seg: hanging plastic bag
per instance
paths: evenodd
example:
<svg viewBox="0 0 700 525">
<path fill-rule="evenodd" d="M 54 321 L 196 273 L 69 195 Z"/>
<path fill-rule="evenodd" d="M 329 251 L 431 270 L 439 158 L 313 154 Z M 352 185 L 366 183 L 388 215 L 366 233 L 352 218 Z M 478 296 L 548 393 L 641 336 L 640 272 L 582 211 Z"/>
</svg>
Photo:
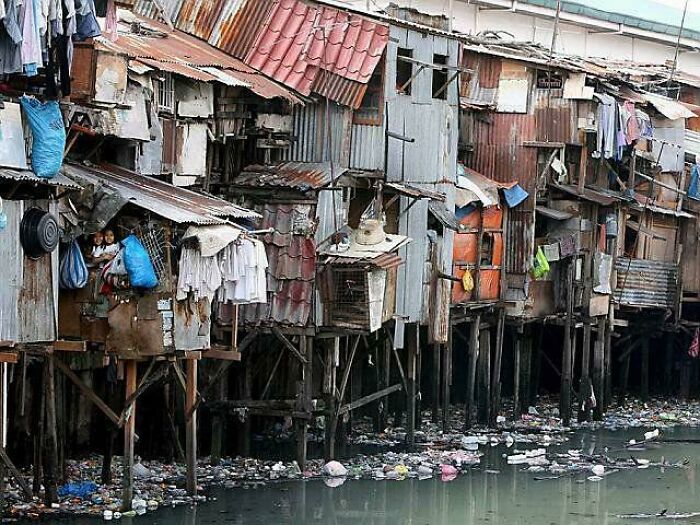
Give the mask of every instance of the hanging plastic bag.
<svg viewBox="0 0 700 525">
<path fill-rule="evenodd" d="M 60 286 L 64 289 L 79 289 L 85 287 L 88 282 L 89 273 L 79 246 L 76 240 L 73 240 L 69 248 L 64 255 L 61 261 L 59 275 Z"/>
<path fill-rule="evenodd" d="M 133 235 L 130 235 L 121 242 L 124 249 L 124 261 L 131 286 L 137 288 L 155 288 L 158 284 L 158 280 L 153 265 L 147 252 L 137 237 Z"/>
<path fill-rule="evenodd" d="M 3 231 L 7 226 L 8 221 L 7 214 L 4 212 L 2 198 L 0 198 L 0 231 Z"/>
<path fill-rule="evenodd" d="M 19 100 L 27 118 L 33 136 L 31 160 L 33 172 L 39 177 L 46 178 L 54 178 L 60 170 L 62 163 L 66 140 L 66 136 L 63 118 L 58 103 L 54 101 L 41 102 L 34 97 L 24 96 Z"/>
<path fill-rule="evenodd" d="M 470 293 L 474 288 L 474 282 L 472 274 L 469 270 L 465 270 L 461 280 L 462 285 L 465 292 Z"/>
<path fill-rule="evenodd" d="M 542 247 L 538 247 L 537 253 L 536 253 L 534 261 L 533 276 L 537 279 L 541 278 L 547 274 L 550 270 L 550 266 Z"/>
</svg>

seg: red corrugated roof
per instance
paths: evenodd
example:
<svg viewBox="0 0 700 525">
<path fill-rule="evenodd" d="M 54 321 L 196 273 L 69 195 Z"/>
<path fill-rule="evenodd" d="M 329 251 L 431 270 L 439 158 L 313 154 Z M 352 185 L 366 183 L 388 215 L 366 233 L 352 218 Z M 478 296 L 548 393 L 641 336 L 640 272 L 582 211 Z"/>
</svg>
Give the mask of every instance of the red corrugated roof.
<svg viewBox="0 0 700 525">
<path fill-rule="evenodd" d="M 330 7 L 309 5 L 299 0 L 274 0 L 274 4 L 245 59 L 246 63 L 301 93 L 309 96 L 322 69 L 350 81 L 366 85 L 380 60 L 388 41 L 389 27 L 358 15 L 349 13 Z"/>
</svg>

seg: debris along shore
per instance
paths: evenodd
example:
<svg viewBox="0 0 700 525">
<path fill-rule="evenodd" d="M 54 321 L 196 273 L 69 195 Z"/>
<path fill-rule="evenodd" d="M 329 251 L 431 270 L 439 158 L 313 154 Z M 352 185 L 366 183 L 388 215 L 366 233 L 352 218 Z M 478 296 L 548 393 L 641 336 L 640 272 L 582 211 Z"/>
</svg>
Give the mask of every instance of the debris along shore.
<svg viewBox="0 0 700 525">
<path fill-rule="evenodd" d="M 502 468 L 512 467 L 540 482 L 570 476 L 581 482 L 595 482 L 621 471 L 630 469 L 683 468 L 689 461 L 682 458 L 651 461 L 640 455 L 651 442 L 664 442 L 664 431 L 677 426 L 700 427 L 700 403 L 672 403 L 661 399 L 646 403 L 634 402 L 614 410 L 602 421 L 562 427 L 554 403 L 546 403 L 538 409 L 532 408 L 517 421 L 505 421 L 501 417 L 496 429 L 476 429 L 467 433 L 456 431 L 462 424 L 459 413 L 453 416 L 453 431 L 444 433 L 435 425 L 426 422 L 413 452 L 404 451 L 405 432 L 400 428 L 389 428 L 381 434 L 362 432 L 351 437 L 353 444 L 377 449 L 376 453 L 360 454 L 337 461 L 309 460 L 303 472 L 296 461 L 286 462 L 237 457 L 222 459 L 218 465 L 210 465 L 207 457 L 200 460 L 197 470 L 198 482 L 204 494 L 188 496 L 185 488 L 186 464 L 142 460 L 134 465 L 135 490 L 130 511 L 122 513 L 121 487 L 122 457 L 115 457 L 113 464 L 114 484 L 99 485 L 102 467 L 101 455 L 69 462 L 67 471 L 68 482 L 59 487 L 59 503 L 47 507 L 36 498 L 31 502 L 22 501 L 21 489 L 14 478 L 9 479 L 5 500 L 7 515 L 19 518 L 36 518 L 42 515 L 90 515 L 110 520 L 150 512 L 164 506 L 194 505 L 207 501 L 206 489 L 215 486 L 226 488 L 254 488 L 289 480 L 323 479 L 327 486 L 338 486 L 351 479 L 395 480 L 439 478 L 449 482 L 468 471 L 479 470 L 487 474 L 499 474 L 494 465 L 484 464 L 484 458 L 489 449 L 496 449 L 505 460 Z M 565 447 L 574 431 L 592 431 L 598 429 L 617 431 L 639 428 L 639 439 L 621 440 L 618 447 L 578 449 Z"/>
</svg>

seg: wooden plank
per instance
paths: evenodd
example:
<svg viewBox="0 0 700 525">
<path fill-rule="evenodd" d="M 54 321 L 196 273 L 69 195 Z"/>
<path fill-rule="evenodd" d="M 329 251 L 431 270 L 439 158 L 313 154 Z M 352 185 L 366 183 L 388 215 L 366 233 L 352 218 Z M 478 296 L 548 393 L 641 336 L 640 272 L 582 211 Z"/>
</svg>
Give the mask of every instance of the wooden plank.
<svg viewBox="0 0 700 525">
<path fill-rule="evenodd" d="M 59 359 L 55 359 L 54 362 L 56 367 L 74 383 L 88 399 L 100 409 L 116 426 L 121 427 L 120 417 L 89 387 L 64 363 Z"/>
<path fill-rule="evenodd" d="M 339 415 L 342 415 L 377 400 L 399 391 L 403 389 L 403 385 L 400 383 L 396 384 L 369 395 L 360 398 L 342 406 L 338 411 Z"/>
<path fill-rule="evenodd" d="M 287 349 L 289 349 L 298 360 L 303 363 L 306 363 L 306 358 L 289 340 L 280 330 L 277 326 L 272 326 L 271 330 L 274 335 L 280 340 Z"/>
<path fill-rule="evenodd" d="M 465 409 L 465 424 L 467 429 L 471 428 L 473 421 L 476 381 L 476 377 L 477 363 L 479 351 L 479 329 L 482 315 L 478 314 L 471 322 L 470 327 L 470 333 L 468 349 L 467 389 Z"/>
<path fill-rule="evenodd" d="M 85 341 L 58 340 L 53 343 L 53 347 L 54 351 L 75 352 L 87 352 L 87 342 Z"/>
<path fill-rule="evenodd" d="M 212 348 L 202 353 L 202 358 L 207 359 L 212 359 L 232 361 L 241 361 L 243 355 L 239 352 L 234 350 L 225 350 L 221 348 L 217 347 L 212 347 Z"/>
<path fill-rule="evenodd" d="M 10 340 L 0 340 L 0 348 L 14 348 L 15 346 L 15 342 Z"/>
<path fill-rule="evenodd" d="M 342 375 L 341 384 L 339 392 L 338 400 L 342 403 L 346 389 L 351 369 L 358 346 L 360 340 L 360 336 L 357 336 L 349 354 L 348 361 Z"/>
</svg>

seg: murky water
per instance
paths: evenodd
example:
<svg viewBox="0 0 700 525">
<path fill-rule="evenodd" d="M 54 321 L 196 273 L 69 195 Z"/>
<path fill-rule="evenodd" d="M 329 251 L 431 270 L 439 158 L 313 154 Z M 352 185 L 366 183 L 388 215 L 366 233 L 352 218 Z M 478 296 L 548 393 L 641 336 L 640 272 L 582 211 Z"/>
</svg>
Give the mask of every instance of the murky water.
<svg viewBox="0 0 700 525">
<path fill-rule="evenodd" d="M 193 524 L 294 524 L 323 523 L 444 525 L 448 524 L 567 525 L 632 523 L 669 523 L 661 519 L 633 520 L 615 518 L 618 513 L 655 513 L 667 508 L 669 512 L 700 512 L 700 486 L 696 474 L 700 461 L 700 444 L 678 443 L 659 443 L 642 452 L 629 452 L 619 447 L 628 439 L 641 437 L 644 431 L 579 433 L 560 449 L 582 448 L 585 453 L 608 445 L 612 457 L 634 457 L 675 462 L 687 457 L 691 460 L 687 469 L 650 468 L 620 471 L 597 482 L 587 481 L 585 473 L 554 480 L 538 481 L 520 465 L 507 465 L 501 455 L 507 450 L 503 445 L 490 449 L 480 467 L 447 483 L 439 479 L 394 481 L 349 480 L 340 487 L 329 488 L 321 480 L 285 482 L 258 489 L 215 490 L 211 493 L 217 499 L 195 508 L 165 509 L 133 519 L 134 524 L 188 525 Z M 665 432 L 664 437 L 670 439 L 700 439 L 700 430 L 680 429 Z M 77 519 L 74 525 L 94 525 L 102 520 Z M 692 518 L 680 523 L 700 523 L 700 518 Z"/>
</svg>

